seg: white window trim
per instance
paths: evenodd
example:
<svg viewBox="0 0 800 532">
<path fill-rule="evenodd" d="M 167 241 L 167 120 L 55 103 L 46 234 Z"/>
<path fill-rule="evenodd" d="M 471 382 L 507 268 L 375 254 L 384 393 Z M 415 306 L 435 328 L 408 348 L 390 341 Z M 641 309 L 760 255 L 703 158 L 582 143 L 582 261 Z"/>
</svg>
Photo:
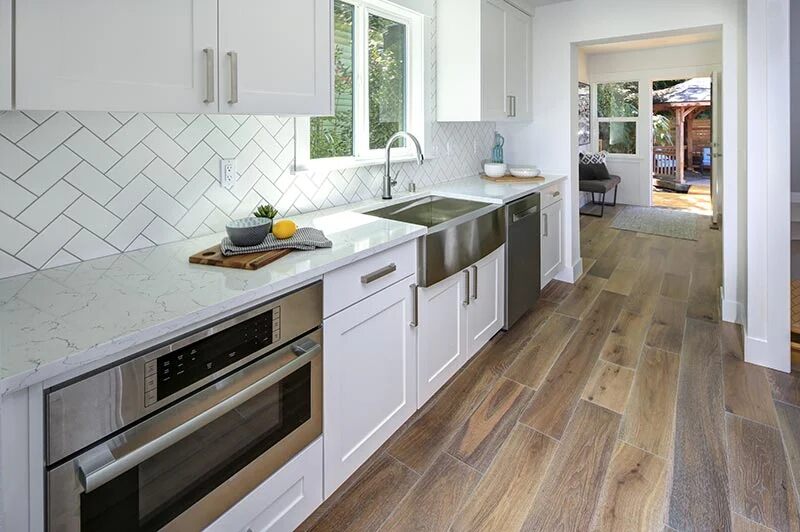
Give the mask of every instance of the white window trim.
<svg viewBox="0 0 800 532">
<path fill-rule="evenodd" d="M 405 24 L 407 29 L 406 56 L 406 77 L 408 85 L 406 97 L 407 117 L 406 129 L 417 137 L 422 146 L 426 146 L 427 122 L 425 100 L 426 73 L 425 34 L 425 16 L 385 0 L 341 0 L 355 6 L 355 45 L 354 60 L 359 68 L 355 68 L 354 87 L 354 156 L 319 159 L 310 159 L 310 117 L 296 117 L 295 122 L 295 172 L 339 169 L 382 164 L 385 159 L 384 149 L 369 149 L 368 128 L 369 123 L 368 76 L 366 49 L 366 41 L 369 14 L 375 14 Z M 392 161 L 408 161 L 416 159 L 411 147 L 392 149 Z"/>
<path fill-rule="evenodd" d="M 592 131 L 593 138 L 592 141 L 597 151 L 599 151 L 599 127 L 601 123 L 620 123 L 631 122 L 636 125 L 636 132 L 635 153 L 617 153 L 607 152 L 607 158 L 618 159 L 640 159 L 639 148 L 639 141 L 640 129 L 639 122 L 641 112 L 634 117 L 598 117 L 599 109 L 597 98 L 597 87 L 601 84 L 624 83 L 633 82 L 637 83 L 639 100 L 638 110 L 641 111 L 641 81 L 637 79 L 619 79 L 621 80 L 598 81 L 591 84 L 592 102 L 593 115 L 592 120 L 594 124 Z"/>
</svg>

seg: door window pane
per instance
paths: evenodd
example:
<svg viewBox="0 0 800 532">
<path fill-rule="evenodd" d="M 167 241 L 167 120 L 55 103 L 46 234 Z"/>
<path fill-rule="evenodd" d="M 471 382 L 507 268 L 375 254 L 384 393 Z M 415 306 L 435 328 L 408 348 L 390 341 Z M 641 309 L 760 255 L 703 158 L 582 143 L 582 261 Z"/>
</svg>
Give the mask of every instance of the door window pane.
<svg viewBox="0 0 800 532">
<path fill-rule="evenodd" d="M 369 85 L 369 129 L 370 149 L 384 148 L 389 138 L 395 133 L 406 128 L 406 52 L 407 30 L 405 25 L 370 13 L 368 25 Z M 400 141 L 397 146 L 405 146 Z"/>
<path fill-rule="evenodd" d="M 626 154 L 636 154 L 636 122 L 599 122 L 599 150 L 611 153 Z"/>
<path fill-rule="evenodd" d="M 597 97 L 598 117 L 603 118 L 626 117 L 637 117 L 639 105 L 639 93 L 638 82 L 621 82 L 615 83 L 597 84 Z"/>
<path fill-rule="evenodd" d="M 334 4 L 334 90 L 335 94 L 334 117 L 313 117 L 310 122 L 310 150 L 312 159 L 353 156 L 354 152 L 354 26 L 354 5 L 336 0 Z"/>
</svg>

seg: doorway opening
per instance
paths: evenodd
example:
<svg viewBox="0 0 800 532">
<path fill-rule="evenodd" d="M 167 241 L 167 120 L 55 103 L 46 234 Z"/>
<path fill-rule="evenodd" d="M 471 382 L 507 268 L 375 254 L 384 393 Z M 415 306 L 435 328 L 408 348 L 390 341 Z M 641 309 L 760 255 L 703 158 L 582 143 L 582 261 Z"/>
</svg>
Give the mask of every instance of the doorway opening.
<svg viewBox="0 0 800 532">
<path fill-rule="evenodd" d="M 671 208 L 709 216 L 713 214 L 712 191 L 713 142 L 712 137 L 712 77 L 697 77 L 688 79 L 653 81 L 652 133 L 652 206 Z"/>
</svg>

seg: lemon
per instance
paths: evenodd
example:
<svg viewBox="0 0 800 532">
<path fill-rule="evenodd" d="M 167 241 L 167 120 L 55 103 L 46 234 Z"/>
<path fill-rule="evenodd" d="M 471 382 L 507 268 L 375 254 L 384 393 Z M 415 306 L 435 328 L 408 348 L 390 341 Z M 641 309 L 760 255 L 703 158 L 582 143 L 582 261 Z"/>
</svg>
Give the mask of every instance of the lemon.
<svg viewBox="0 0 800 532">
<path fill-rule="evenodd" d="M 278 239 L 285 239 L 289 238 L 294 235 L 297 230 L 297 226 L 295 222 L 285 219 L 274 223 L 272 230 L 273 235 Z"/>
</svg>

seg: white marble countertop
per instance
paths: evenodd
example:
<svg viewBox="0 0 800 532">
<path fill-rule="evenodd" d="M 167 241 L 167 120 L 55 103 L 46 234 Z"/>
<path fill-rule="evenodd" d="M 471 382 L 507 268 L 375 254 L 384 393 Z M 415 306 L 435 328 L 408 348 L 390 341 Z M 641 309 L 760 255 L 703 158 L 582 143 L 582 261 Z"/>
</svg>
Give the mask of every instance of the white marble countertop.
<svg viewBox="0 0 800 532">
<path fill-rule="evenodd" d="M 426 234 L 424 227 L 372 217 L 360 213 L 388 204 L 379 199 L 293 217 L 300 225 L 320 228 L 334 243 L 333 248 L 293 253 L 257 271 L 248 271 L 188 264 L 188 256 L 219 241 L 219 234 L 127 253 L 0 280 L 0 396 L 58 376 L 68 378 L 123 358 L 297 286 L 320 279 L 324 273 Z M 432 194 L 502 204 L 534 192 L 564 178 L 549 175 L 543 183 L 500 185 L 487 182 L 476 176 L 462 179 L 413 193 L 397 193 L 393 203 Z"/>
</svg>

